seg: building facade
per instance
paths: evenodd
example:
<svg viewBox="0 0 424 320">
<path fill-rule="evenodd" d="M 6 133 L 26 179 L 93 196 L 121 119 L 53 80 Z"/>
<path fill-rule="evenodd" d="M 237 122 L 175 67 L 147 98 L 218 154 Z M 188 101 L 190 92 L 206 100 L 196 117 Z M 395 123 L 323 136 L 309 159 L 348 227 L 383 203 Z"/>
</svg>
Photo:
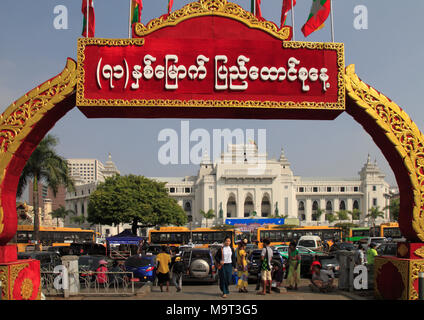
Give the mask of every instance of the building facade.
<svg viewBox="0 0 424 320">
<path fill-rule="evenodd" d="M 378 206 L 384 213 L 385 218 L 375 221 L 379 223 L 389 221 L 389 212 L 383 209 L 389 204 L 391 186 L 384 180 L 385 176 L 378 167 L 376 162 L 372 163 L 369 157 L 356 177 L 346 178 L 314 177 L 302 177 L 294 175 L 289 162 L 282 149 L 280 159 L 268 159 L 266 154 L 260 154 L 255 144 L 246 145 L 228 145 L 228 151 L 222 154 L 220 159 L 213 164 L 207 154 L 203 157 L 197 176 L 179 177 L 154 177 L 157 181 L 167 182 L 166 187 L 170 196 L 174 198 L 184 209 L 194 226 L 204 226 L 206 222 L 200 214 L 200 210 L 214 210 L 216 217 L 212 221 L 217 224 L 225 223 L 226 218 L 266 217 L 277 216 L 285 216 L 289 218 L 298 218 L 301 225 L 328 225 L 327 214 L 334 214 L 342 210 L 349 211 L 356 209 L 360 212 L 360 219 L 354 222 L 364 225 L 368 225 L 367 215 L 370 208 Z M 317 218 L 318 208 L 325 211 Z"/>
</svg>

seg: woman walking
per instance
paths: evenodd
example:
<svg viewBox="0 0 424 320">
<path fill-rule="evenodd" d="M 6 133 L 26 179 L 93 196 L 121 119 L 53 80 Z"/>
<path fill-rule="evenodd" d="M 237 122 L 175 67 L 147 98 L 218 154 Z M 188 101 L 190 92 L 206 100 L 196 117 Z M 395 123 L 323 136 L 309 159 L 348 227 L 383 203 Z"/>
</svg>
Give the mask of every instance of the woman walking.
<svg viewBox="0 0 424 320">
<path fill-rule="evenodd" d="M 300 281 L 300 257 L 298 249 L 296 247 L 296 242 L 292 241 L 289 246 L 288 253 L 289 265 L 288 278 L 287 276 L 288 285 L 287 289 L 292 291 L 292 289 L 296 290 L 298 289 L 298 285 Z"/>
<path fill-rule="evenodd" d="M 247 262 L 246 258 L 247 254 L 245 248 L 247 240 L 245 239 L 238 243 L 237 256 L 237 261 L 238 279 L 237 289 L 238 287 L 240 293 L 246 293 L 249 291 L 247 290 L 248 284 L 248 277 Z"/>
<path fill-rule="evenodd" d="M 227 236 L 224 240 L 223 247 L 217 251 L 215 257 L 218 267 L 219 280 L 220 288 L 222 292 L 222 297 L 227 299 L 227 294 L 229 294 L 229 286 L 232 279 L 233 267 L 236 268 L 236 259 L 234 250 L 231 246 L 231 238 Z"/>
</svg>

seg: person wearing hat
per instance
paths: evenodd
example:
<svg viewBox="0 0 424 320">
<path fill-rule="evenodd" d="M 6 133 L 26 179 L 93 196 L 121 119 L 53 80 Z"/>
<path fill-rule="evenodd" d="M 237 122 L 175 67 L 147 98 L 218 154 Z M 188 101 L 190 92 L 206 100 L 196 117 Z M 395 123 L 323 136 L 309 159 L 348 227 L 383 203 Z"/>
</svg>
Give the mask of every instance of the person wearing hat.
<svg viewBox="0 0 424 320">
<path fill-rule="evenodd" d="M 247 290 L 248 284 L 248 278 L 247 259 L 246 261 L 247 254 L 245 248 L 247 241 L 247 239 L 242 239 L 244 240 L 239 241 L 237 250 L 236 254 L 237 258 L 237 266 L 236 268 L 238 272 L 237 277 L 238 275 L 238 279 L 237 288 L 238 288 L 240 293 L 246 293 L 249 291 Z"/>
<path fill-rule="evenodd" d="M 177 292 L 180 292 L 182 289 L 182 277 L 185 270 L 185 268 L 184 264 L 181 260 L 181 257 L 177 256 L 176 255 L 172 269 L 172 280 L 176 288 Z"/>
<path fill-rule="evenodd" d="M 108 262 L 103 259 L 99 261 L 99 266 L 96 270 L 96 280 L 98 284 L 101 284 L 106 285 L 108 278 L 107 274 L 108 270 L 107 266 Z"/>
</svg>

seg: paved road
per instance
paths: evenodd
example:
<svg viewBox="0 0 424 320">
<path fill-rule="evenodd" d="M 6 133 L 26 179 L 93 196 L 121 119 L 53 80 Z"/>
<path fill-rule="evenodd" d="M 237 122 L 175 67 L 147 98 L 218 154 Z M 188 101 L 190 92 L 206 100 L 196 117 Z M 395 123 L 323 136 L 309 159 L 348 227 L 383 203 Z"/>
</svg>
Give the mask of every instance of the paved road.
<svg viewBox="0 0 424 320">
<path fill-rule="evenodd" d="M 234 300 L 246 300 L 250 301 L 261 300 L 353 300 L 347 294 L 336 291 L 336 292 L 324 294 L 320 293 L 312 293 L 308 286 L 310 280 L 302 279 L 301 284 L 298 291 L 292 291 L 284 292 L 279 294 L 274 292 L 265 296 L 257 295 L 255 289 L 256 285 L 252 284 L 248 286 L 249 293 L 239 293 L 235 286 L 230 286 L 230 295 L 225 299 L 222 298 L 218 285 L 208 285 L 196 284 L 184 285 L 182 292 L 177 293 L 175 287 L 171 286 L 169 292 L 160 292 L 159 287 L 153 287 L 147 291 L 145 286 L 138 295 L 129 297 L 72 297 L 71 300 L 157 300 L 215 300 L 219 301 Z M 62 300 L 64 298 L 47 298 L 53 300 L 58 299 Z"/>
</svg>

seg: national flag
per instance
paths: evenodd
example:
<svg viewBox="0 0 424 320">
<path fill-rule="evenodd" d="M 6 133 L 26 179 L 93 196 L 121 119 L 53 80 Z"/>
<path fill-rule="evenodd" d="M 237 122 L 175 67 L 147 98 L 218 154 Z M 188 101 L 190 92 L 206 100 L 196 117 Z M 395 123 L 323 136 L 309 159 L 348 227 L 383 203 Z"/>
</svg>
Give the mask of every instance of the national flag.
<svg viewBox="0 0 424 320">
<path fill-rule="evenodd" d="M 88 21 L 88 37 L 94 37 L 95 35 L 95 16 L 94 9 L 93 0 L 82 0 L 82 13 L 84 18 L 83 21 L 83 26 L 82 35 L 83 37 L 87 37 L 87 19 Z M 87 2 L 88 4 L 88 9 L 87 6 Z"/>
<path fill-rule="evenodd" d="M 261 11 L 261 0 L 255 0 L 255 9 L 256 17 L 261 20 L 263 19 Z"/>
<path fill-rule="evenodd" d="M 168 15 L 171 13 L 173 4 L 173 0 L 168 0 Z"/>
<path fill-rule="evenodd" d="M 331 9 L 331 0 L 313 0 L 311 9 L 310 14 L 307 21 L 303 27 L 302 26 L 302 31 L 305 37 L 318 30 L 322 29 L 324 27 L 324 23 L 328 17 L 330 13 Z"/>
<path fill-rule="evenodd" d="M 294 7 L 296 4 L 296 0 L 283 0 L 283 3 L 281 17 L 281 27 L 285 25 L 286 25 L 286 21 L 289 11 L 293 9 L 292 6 L 292 2 Z"/>
<path fill-rule="evenodd" d="M 143 5 L 142 0 L 132 0 L 131 13 L 131 23 L 137 23 L 141 22 L 141 15 L 143 7 Z"/>
</svg>

